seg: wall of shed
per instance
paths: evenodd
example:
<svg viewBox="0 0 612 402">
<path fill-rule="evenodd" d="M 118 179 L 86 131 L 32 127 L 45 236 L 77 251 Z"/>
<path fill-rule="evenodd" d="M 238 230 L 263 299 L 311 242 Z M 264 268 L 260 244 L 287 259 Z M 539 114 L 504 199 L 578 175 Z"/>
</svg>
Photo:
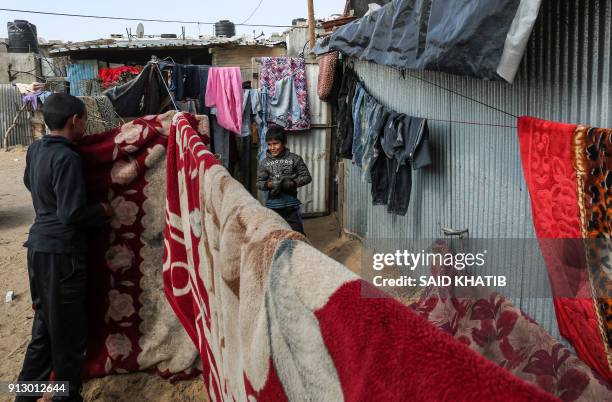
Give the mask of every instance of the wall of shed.
<svg viewBox="0 0 612 402">
<path fill-rule="evenodd" d="M 542 7 L 516 82 L 512 85 L 501 82 L 491 82 L 433 72 L 409 71 L 404 79 L 397 70 L 364 62 L 356 62 L 356 70 L 370 92 L 384 104 L 400 112 L 429 119 L 430 137 L 434 162 L 432 167 L 415 172 L 411 203 L 405 218 L 386 214 L 384 207 L 371 205 L 370 186 L 360 180 L 360 169 L 348 162 L 346 174 L 344 228 L 368 240 L 387 238 L 442 238 L 441 227 L 468 229 L 470 238 L 535 238 L 528 194 L 521 165 L 515 118 L 438 87 L 443 87 L 515 115 L 530 115 L 556 121 L 587 124 L 602 127 L 612 127 L 611 99 L 612 3 L 604 0 L 587 1 L 545 0 Z M 516 295 L 514 301 L 555 336 L 559 336 L 551 299 L 533 297 L 530 282 L 545 269 L 541 255 L 529 256 L 525 250 L 509 250 L 519 271 L 513 273 L 520 280 L 510 292 Z M 446 122 L 441 120 L 484 123 L 509 126 L 498 127 Z"/>
</svg>

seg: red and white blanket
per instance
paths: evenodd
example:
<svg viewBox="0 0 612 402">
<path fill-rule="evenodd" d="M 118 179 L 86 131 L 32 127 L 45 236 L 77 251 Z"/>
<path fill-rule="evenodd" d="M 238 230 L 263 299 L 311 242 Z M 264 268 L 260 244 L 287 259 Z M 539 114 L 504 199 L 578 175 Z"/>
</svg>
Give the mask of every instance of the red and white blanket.
<svg viewBox="0 0 612 402">
<path fill-rule="evenodd" d="M 84 373 L 87 378 L 103 376 L 108 374 L 148 370 L 156 371 L 166 377 L 175 378 L 197 375 L 198 353 L 164 297 L 161 273 L 163 246 L 165 192 L 166 149 L 173 112 L 162 115 L 141 118 L 110 131 L 85 137 L 80 147 L 90 200 L 110 202 L 116 214 L 109 227 L 97 233 L 93 241 L 88 267 L 90 287 L 89 292 L 89 334 L 88 355 Z M 208 123 L 205 117 L 200 122 L 191 117 L 191 123 L 205 135 L 208 129 Z"/>
<path fill-rule="evenodd" d="M 512 375 L 429 323 L 410 309 L 391 299 L 364 295 L 380 295 L 347 269 L 311 247 L 277 215 L 263 207 L 215 160 L 185 117 L 179 114 L 174 117 L 168 148 L 165 250 L 163 272 L 165 291 L 169 301 L 200 353 L 204 378 L 211 400 L 266 401 L 299 400 L 445 400 L 552 401 L 556 398 Z"/>
</svg>

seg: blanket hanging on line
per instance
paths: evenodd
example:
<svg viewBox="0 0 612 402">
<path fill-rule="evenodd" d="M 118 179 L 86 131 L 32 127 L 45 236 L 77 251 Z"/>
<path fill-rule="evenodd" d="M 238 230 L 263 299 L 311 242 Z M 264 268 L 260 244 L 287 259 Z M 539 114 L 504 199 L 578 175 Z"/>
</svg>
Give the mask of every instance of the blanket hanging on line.
<svg viewBox="0 0 612 402">
<path fill-rule="evenodd" d="M 276 214 L 260 205 L 214 158 L 182 115 L 176 114 L 168 147 L 165 249 L 163 273 L 166 296 L 200 353 L 204 380 L 212 400 L 240 400 L 403 400 L 408 394 L 412 400 L 489 400 L 552 401 L 557 399 L 508 373 L 433 326 L 406 307 L 380 294 L 344 267 L 311 247 Z"/>
<path fill-rule="evenodd" d="M 198 355 L 164 297 L 160 269 L 162 264 L 165 218 L 162 212 L 165 201 L 165 168 L 166 148 L 173 111 L 163 115 L 144 117 L 107 132 L 86 136 L 79 148 L 82 158 L 90 201 L 109 202 L 116 214 L 109 228 L 98 233 L 93 240 L 88 266 L 90 279 L 89 300 L 89 332 L 88 355 L 84 370 L 86 378 L 137 371 L 152 370 L 165 377 L 178 378 L 197 375 Z M 206 135 L 208 124 L 204 115 L 199 128 Z M 191 123 L 198 128 L 197 122 L 192 119 Z"/>
<path fill-rule="evenodd" d="M 534 227 L 549 275 L 560 333 L 573 344 L 579 357 L 607 380 L 612 382 L 612 372 L 608 361 L 609 347 L 603 340 L 601 316 L 596 308 L 597 300 L 593 298 L 592 285 L 584 248 L 595 242 L 587 240 L 583 245 L 583 239 L 590 217 L 586 216 L 590 201 L 584 194 L 584 175 L 593 172 L 579 171 L 580 183 L 577 178 L 574 162 L 575 152 L 581 155 L 587 152 L 588 146 L 582 148 L 573 146 L 574 136 L 583 130 L 576 125 L 557 123 L 529 117 L 520 117 L 518 131 L 523 169 L 530 196 Z"/>
<path fill-rule="evenodd" d="M 612 384 L 608 383 L 539 325 L 502 295 L 486 288 L 458 288 L 451 286 L 429 286 L 425 288 L 419 300 L 409 306 L 441 330 L 448 333 L 497 365 L 504 368 L 518 377 L 535 385 L 565 401 L 594 401 L 605 400 L 612 391 Z M 435 265 L 431 267 L 432 275 L 458 276 L 463 274 L 453 266 Z M 449 252 L 448 244 L 440 242 L 435 245 L 435 252 L 445 254 Z"/>
</svg>

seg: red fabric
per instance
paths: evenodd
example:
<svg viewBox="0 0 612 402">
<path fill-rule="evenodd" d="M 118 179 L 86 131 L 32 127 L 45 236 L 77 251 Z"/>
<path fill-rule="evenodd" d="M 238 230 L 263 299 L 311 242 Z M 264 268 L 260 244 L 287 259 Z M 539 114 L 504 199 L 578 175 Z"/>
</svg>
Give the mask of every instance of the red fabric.
<svg viewBox="0 0 612 402">
<path fill-rule="evenodd" d="M 149 266 L 161 257 L 162 247 L 147 247 L 148 238 L 143 237 L 152 213 L 164 205 L 154 205 L 147 191 L 150 183 L 146 173 L 164 161 L 169 121 L 165 123 L 164 115 L 142 117 L 111 131 L 84 137 L 79 148 L 83 164 L 90 202 L 109 202 L 116 214 L 110 225 L 98 232 L 92 242 L 88 265 L 88 312 L 89 332 L 86 364 L 84 368 L 84 378 L 98 377 L 113 373 L 122 373 L 146 370 L 160 370 L 156 363 L 162 363 L 168 352 L 163 345 L 153 345 L 147 340 L 151 334 L 162 342 L 167 339 L 150 333 L 151 320 L 164 320 L 157 306 L 145 297 L 144 291 L 158 292 L 162 289 L 150 289 L 155 286 L 145 274 L 151 275 Z M 162 367 L 160 374 L 166 377 L 187 375 L 193 377 L 194 373 L 173 372 Z M 158 253 L 159 257 L 151 257 L 145 249 Z M 169 322 L 164 322 L 169 329 L 174 329 Z M 164 317 L 176 320 L 171 314 Z M 142 350 L 143 344 L 149 350 Z"/>
<path fill-rule="evenodd" d="M 580 242 L 581 235 L 576 176 L 572 160 L 572 138 L 577 125 L 557 123 L 529 117 L 520 117 L 518 131 L 523 169 L 531 200 L 532 215 L 535 229 L 549 275 L 560 333 L 573 344 L 578 356 L 607 380 L 612 382 L 612 374 L 607 363 L 601 338 L 597 330 L 597 322 L 589 288 L 585 260 Z M 567 255 L 568 250 L 577 250 L 573 255 Z"/>
<path fill-rule="evenodd" d="M 200 263 L 200 253 L 190 254 L 191 250 L 197 250 L 199 239 L 192 233 L 184 233 L 177 227 L 170 223 L 170 214 L 181 217 L 181 195 L 185 195 L 188 201 L 188 210 L 197 214 L 201 211 L 199 186 L 200 182 L 198 173 L 199 169 L 206 169 L 219 163 L 209 151 L 196 131 L 192 128 L 187 119 L 181 117 L 172 125 L 168 142 L 168 153 L 166 163 L 166 193 L 167 201 L 164 261 L 171 265 L 164 267 L 164 290 L 168 300 L 201 355 L 203 378 L 213 400 L 220 400 L 222 384 L 211 380 L 219 377 L 212 374 L 217 372 L 216 362 L 209 360 L 212 348 L 205 342 L 200 342 L 198 336 L 198 324 L 203 326 L 202 320 L 210 321 L 210 307 L 207 303 L 206 293 L 203 294 L 207 318 L 199 316 L 200 309 L 195 299 L 179 298 L 173 292 L 173 286 L 179 288 L 189 288 L 191 279 L 195 281 L 197 286 L 204 289 L 204 284 L 199 276 L 191 277 L 189 271 L 181 268 L 189 265 L 197 267 Z M 190 241 L 190 249 L 186 246 L 187 236 Z M 192 254 L 196 259 L 190 261 Z"/>
<path fill-rule="evenodd" d="M 111 86 L 116 85 L 123 79 L 136 76 L 140 73 L 141 69 L 142 68 L 130 66 L 120 66 L 122 67 L 110 68 L 103 68 L 99 70 L 99 76 L 102 81 L 103 87 L 107 88 Z"/>
<path fill-rule="evenodd" d="M 122 204 L 126 210 L 126 222 L 134 220 L 130 226 L 118 225 L 115 242 L 109 241 L 110 230 L 105 230 L 98 235 L 92 247 L 92 253 L 89 263 L 90 287 L 88 295 L 89 299 L 89 333 L 96 336 L 89 336 L 88 357 L 84 373 L 88 377 L 96 377 L 123 370 L 130 372 L 139 370 L 137 357 L 140 352 L 138 340 L 143 335 L 139 329 L 140 317 L 136 312 L 141 306 L 139 302 L 141 272 L 137 269 L 130 269 L 142 262 L 139 251 L 142 247 L 139 236 L 143 230 L 141 223 L 143 212 L 138 206 L 144 202 L 143 188 L 145 184 L 143 168 L 147 150 L 158 144 L 165 146 L 166 139 L 157 135 L 141 136 L 131 145 L 135 147 L 133 166 L 138 175 L 126 186 L 114 183 L 110 173 L 116 161 L 125 161 L 127 167 L 130 156 L 125 149 L 127 143 L 115 144 L 115 139 L 121 130 L 117 128 L 109 133 L 96 134 L 84 138 L 80 151 L 82 158 L 91 200 L 102 202 L 111 202 L 116 206 Z M 128 305 L 124 312 L 117 312 L 116 316 L 127 315 L 118 321 L 109 316 L 109 295 L 111 291 L 120 293 Z M 111 243 L 116 243 L 117 250 L 125 251 L 127 258 L 125 263 L 117 266 L 117 270 L 109 269 L 105 255 L 111 247 Z M 154 120 L 139 119 L 133 122 L 136 126 L 150 124 L 155 128 L 158 123 Z M 114 198 L 115 194 L 121 198 Z"/>
<path fill-rule="evenodd" d="M 410 306 L 417 313 L 441 330 L 452 336 L 492 362 L 520 378 L 535 385 L 565 401 L 581 401 L 604 400 L 612 390 L 612 384 L 607 383 L 589 367 L 570 351 L 550 335 L 545 330 L 502 295 L 485 288 L 458 288 L 452 285 L 446 286 L 428 286 L 422 293 L 418 301 Z M 431 269 L 432 275 L 459 276 L 464 275 L 454 267 L 434 264 Z M 450 253 L 450 247 L 440 240 L 434 246 L 433 251 L 442 254 Z"/>
<path fill-rule="evenodd" d="M 509 374 L 503 369 L 491 363 L 445 333 L 434 327 L 424 319 L 393 299 L 383 297 L 377 298 L 363 298 L 362 287 L 373 287 L 360 280 L 346 283 L 334 293 L 327 304 L 316 313 L 325 342 L 335 364 L 344 391 L 345 401 L 377 400 L 388 401 L 410 400 L 415 401 L 493 401 L 556 401 L 555 397 Z M 376 288 L 367 291 L 377 293 Z"/>
</svg>

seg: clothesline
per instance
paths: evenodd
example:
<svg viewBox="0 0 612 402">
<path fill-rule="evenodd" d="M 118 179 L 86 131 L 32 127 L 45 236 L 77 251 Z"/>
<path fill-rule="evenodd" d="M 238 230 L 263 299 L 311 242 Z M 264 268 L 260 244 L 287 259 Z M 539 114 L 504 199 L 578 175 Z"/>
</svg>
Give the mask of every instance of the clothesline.
<svg viewBox="0 0 612 402">
<path fill-rule="evenodd" d="M 450 123 L 461 124 L 473 125 L 482 126 L 489 126 L 494 127 L 511 128 L 515 129 L 519 127 L 517 126 L 499 124 L 487 123 L 475 122 L 465 121 L 451 120 L 441 119 L 431 118 L 427 118 L 427 120 L 432 121 L 446 122 Z"/>
<path fill-rule="evenodd" d="M 417 76 L 407 73 L 403 70 L 399 69 L 400 73 L 419 80 L 442 89 L 459 96 L 482 105 L 489 108 L 512 117 L 518 119 L 518 116 L 512 113 L 508 112 L 504 110 L 488 104 L 484 102 L 461 93 L 433 82 L 427 80 Z"/>
</svg>

